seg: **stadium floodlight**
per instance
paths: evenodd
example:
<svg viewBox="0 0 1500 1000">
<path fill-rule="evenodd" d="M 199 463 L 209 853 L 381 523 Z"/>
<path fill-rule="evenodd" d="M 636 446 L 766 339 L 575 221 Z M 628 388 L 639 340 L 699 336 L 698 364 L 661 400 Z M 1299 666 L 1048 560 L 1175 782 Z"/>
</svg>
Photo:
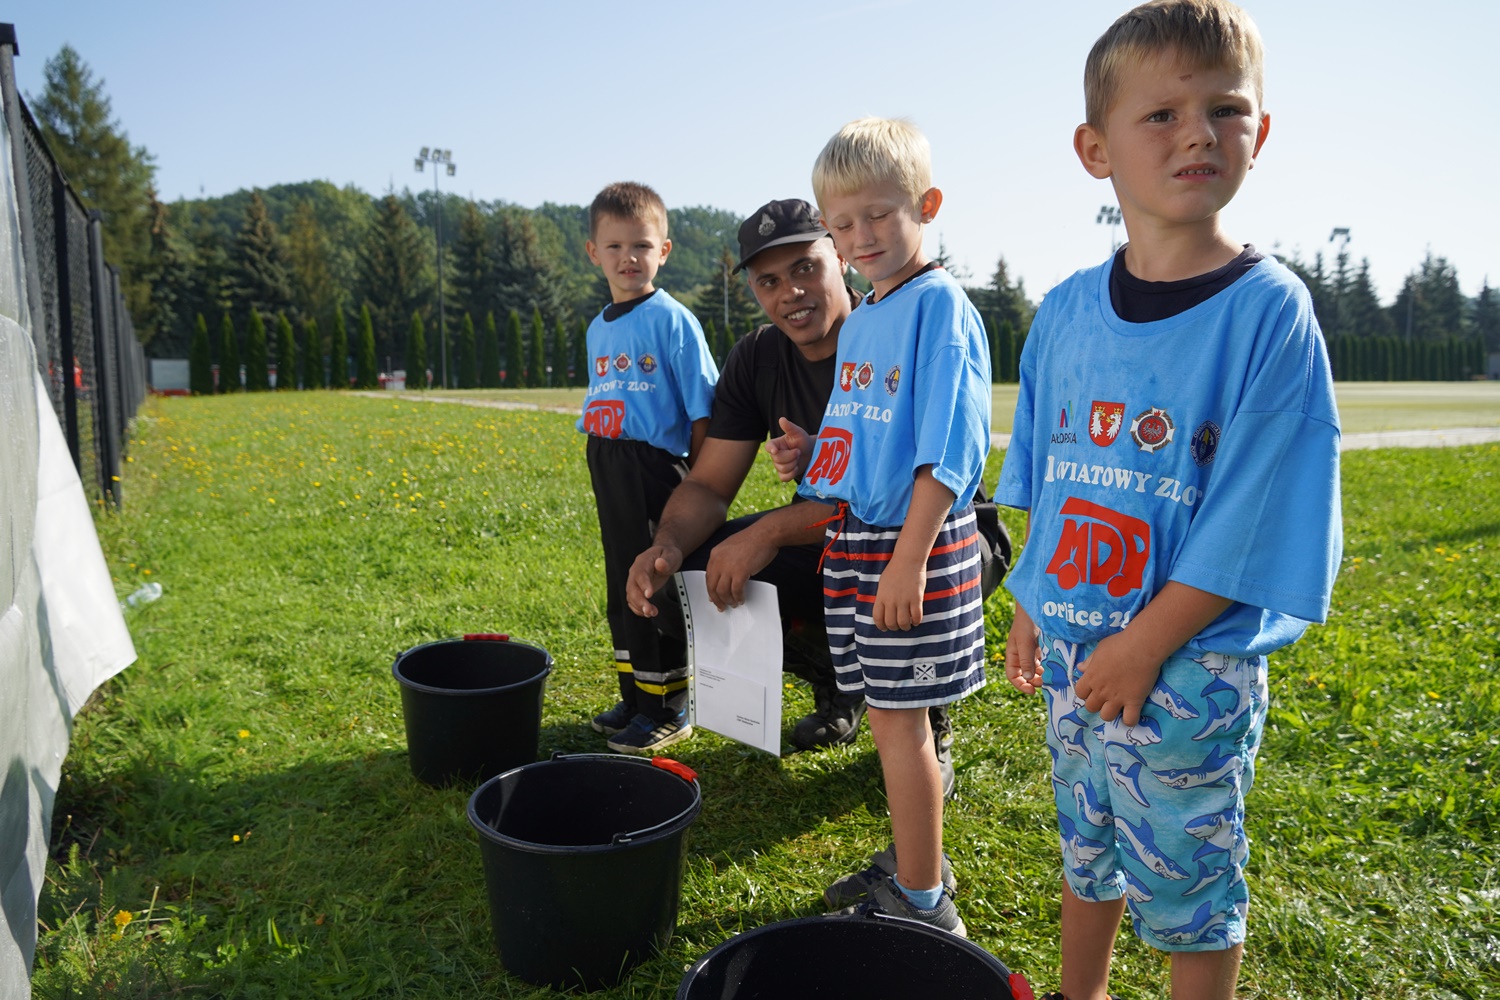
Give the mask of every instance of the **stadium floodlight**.
<svg viewBox="0 0 1500 1000">
<path fill-rule="evenodd" d="M 442 388 L 449 388 L 449 383 L 446 356 L 446 331 L 443 293 L 442 240 L 441 216 L 442 207 L 439 183 L 440 170 L 436 169 L 437 164 L 445 164 L 448 177 L 456 176 L 456 165 L 452 160 L 452 150 L 433 147 L 421 147 L 416 163 L 416 170 L 423 171 L 426 161 L 435 164 L 434 175 L 435 206 L 434 221 L 436 239 L 438 310 Z"/>
<path fill-rule="evenodd" d="M 1117 206 L 1106 204 L 1101 206 L 1096 217 L 1096 224 L 1106 224 L 1110 225 L 1112 252 L 1119 249 L 1119 243 L 1116 237 L 1116 228 L 1123 220 L 1121 209 Z"/>
</svg>

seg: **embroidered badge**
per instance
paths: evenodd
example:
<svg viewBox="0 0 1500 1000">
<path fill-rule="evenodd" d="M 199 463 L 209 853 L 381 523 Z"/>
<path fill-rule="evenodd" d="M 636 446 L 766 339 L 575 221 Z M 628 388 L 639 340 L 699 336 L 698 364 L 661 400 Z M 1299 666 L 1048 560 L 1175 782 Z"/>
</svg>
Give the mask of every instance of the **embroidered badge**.
<svg viewBox="0 0 1500 1000">
<path fill-rule="evenodd" d="M 637 363 L 642 373 L 649 375 L 655 371 L 657 367 L 657 362 L 652 354 L 648 353 L 641 356 L 637 361 Z"/>
<path fill-rule="evenodd" d="M 1098 446 L 1107 447 L 1113 444 L 1118 437 L 1123 424 L 1124 403 L 1108 402 L 1095 400 L 1091 405 L 1088 428 L 1089 437 Z"/>
<path fill-rule="evenodd" d="M 896 396 L 900 382 L 900 370 L 899 366 L 893 366 L 884 378 L 884 383 L 885 389 L 890 396 Z"/>
<path fill-rule="evenodd" d="M 860 390 L 868 388 L 873 380 L 873 367 L 871 363 L 867 361 L 859 366 L 856 375 L 856 384 Z"/>
<path fill-rule="evenodd" d="M 614 358 L 613 366 L 617 372 L 623 373 L 629 370 L 632 362 L 628 354 L 622 352 Z"/>
<path fill-rule="evenodd" d="M 1150 453 L 1155 453 L 1171 443 L 1175 432 L 1175 425 L 1165 410 L 1152 406 L 1138 415 L 1132 420 L 1130 432 L 1133 439 L 1141 450 Z"/>
<path fill-rule="evenodd" d="M 1206 466 L 1214 460 L 1220 438 L 1220 427 L 1212 421 L 1205 421 L 1194 431 L 1190 444 L 1190 452 L 1193 459 L 1198 466 Z"/>
<path fill-rule="evenodd" d="M 602 378 L 607 375 L 609 362 L 608 357 L 596 357 L 594 364 L 594 368 L 596 375 Z"/>
<path fill-rule="evenodd" d="M 920 683 L 934 683 L 938 680 L 936 664 L 926 663 L 924 664 L 915 664 L 913 670 L 913 681 Z"/>
<path fill-rule="evenodd" d="M 776 226 L 774 220 L 767 214 L 763 213 L 762 217 L 758 225 L 757 230 L 758 234 L 763 237 L 771 235 L 775 230 Z"/>
<path fill-rule="evenodd" d="M 852 387 L 854 381 L 856 364 L 852 362 L 844 362 L 841 367 L 840 376 L 840 388 L 844 391 L 849 391 Z"/>
</svg>

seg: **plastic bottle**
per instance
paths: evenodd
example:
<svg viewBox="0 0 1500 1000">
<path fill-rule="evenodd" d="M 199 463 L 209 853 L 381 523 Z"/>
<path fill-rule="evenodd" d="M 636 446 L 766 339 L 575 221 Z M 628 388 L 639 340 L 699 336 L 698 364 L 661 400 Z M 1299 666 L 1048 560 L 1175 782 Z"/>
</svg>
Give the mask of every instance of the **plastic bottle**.
<svg viewBox="0 0 1500 1000">
<path fill-rule="evenodd" d="M 151 603 L 162 596 L 163 589 L 160 583 L 151 581 L 140 587 L 121 602 L 121 608 L 142 606 Z"/>
</svg>

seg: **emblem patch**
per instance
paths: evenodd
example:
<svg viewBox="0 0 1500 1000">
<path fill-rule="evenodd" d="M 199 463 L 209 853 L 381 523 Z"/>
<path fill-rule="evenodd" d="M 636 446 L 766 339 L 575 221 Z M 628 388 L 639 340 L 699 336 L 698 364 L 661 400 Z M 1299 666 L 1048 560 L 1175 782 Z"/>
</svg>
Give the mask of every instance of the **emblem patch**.
<svg viewBox="0 0 1500 1000">
<path fill-rule="evenodd" d="M 913 670 L 913 681 L 921 683 L 935 683 L 938 679 L 936 665 L 931 663 L 915 664 Z"/>
<path fill-rule="evenodd" d="M 1113 444 L 1118 437 L 1123 424 L 1124 403 L 1108 402 L 1095 400 L 1091 405 L 1088 429 L 1090 439 L 1099 447 L 1107 447 Z"/>
<path fill-rule="evenodd" d="M 1136 416 L 1132 421 L 1130 429 L 1131 436 L 1141 450 L 1150 453 L 1155 453 L 1170 444 L 1174 436 L 1176 426 L 1165 410 L 1157 407 L 1151 407 Z"/>
<path fill-rule="evenodd" d="M 1191 455 L 1195 463 L 1199 466 L 1205 466 L 1213 461 L 1219 444 L 1221 431 L 1218 425 L 1211 421 L 1204 421 L 1194 432 L 1189 446 Z"/>
<path fill-rule="evenodd" d="M 594 363 L 595 374 L 601 378 L 607 376 L 609 361 L 608 357 L 596 357 Z"/>
<path fill-rule="evenodd" d="M 771 235 L 775 230 L 775 221 L 767 214 L 763 213 L 762 217 L 758 225 L 757 230 L 758 234 L 763 237 Z"/>
<path fill-rule="evenodd" d="M 856 365 L 852 362 L 844 362 L 841 367 L 839 384 L 843 391 L 850 391 L 854 382 Z"/>
<path fill-rule="evenodd" d="M 656 360 L 652 354 L 648 353 L 641 356 L 637 361 L 637 363 L 642 373 L 649 375 L 655 371 L 658 366 Z"/>
<path fill-rule="evenodd" d="M 867 361 L 859 366 L 856 375 L 856 383 L 859 389 L 863 390 L 869 387 L 873 380 L 873 367 L 871 363 Z"/>
<path fill-rule="evenodd" d="M 622 352 L 614 358 L 613 365 L 617 372 L 623 373 L 629 370 L 632 363 L 628 354 Z"/>
<path fill-rule="evenodd" d="M 900 382 L 900 370 L 899 366 L 893 366 L 884 378 L 884 387 L 888 394 L 892 396 L 896 396 Z"/>
</svg>

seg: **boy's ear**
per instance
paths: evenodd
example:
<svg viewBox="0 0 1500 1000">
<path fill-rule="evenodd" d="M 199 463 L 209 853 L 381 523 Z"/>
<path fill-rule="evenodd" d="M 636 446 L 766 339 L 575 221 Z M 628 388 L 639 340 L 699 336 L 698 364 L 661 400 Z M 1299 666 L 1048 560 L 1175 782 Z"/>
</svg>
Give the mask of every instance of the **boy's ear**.
<svg viewBox="0 0 1500 1000">
<path fill-rule="evenodd" d="M 1253 170 L 1255 160 L 1258 156 L 1269 133 L 1271 121 L 1269 113 L 1263 113 L 1259 123 L 1254 149 L 1248 167 Z"/>
<path fill-rule="evenodd" d="M 1106 144 L 1102 132 L 1091 124 L 1083 123 L 1076 128 L 1074 138 L 1074 150 L 1085 170 L 1095 179 L 1108 179 L 1111 175 Z"/>
<path fill-rule="evenodd" d="M 939 210 L 942 202 L 942 194 L 939 188 L 931 187 L 924 192 L 919 202 L 920 217 L 923 224 L 932 222 Z"/>
<path fill-rule="evenodd" d="M 588 239 L 585 245 L 587 255 L 591 263 L 596 266 L 600 266 L 600 262 L 597 255 L 597 248 L 592 239 Z"/>
<path fill-rule="evenodd" d="M 672 246 L 671 238 L 664 238 L 662 244 L 660 254 L 660 262 L 664 263 L 671 252 Z"/>
</svg>

